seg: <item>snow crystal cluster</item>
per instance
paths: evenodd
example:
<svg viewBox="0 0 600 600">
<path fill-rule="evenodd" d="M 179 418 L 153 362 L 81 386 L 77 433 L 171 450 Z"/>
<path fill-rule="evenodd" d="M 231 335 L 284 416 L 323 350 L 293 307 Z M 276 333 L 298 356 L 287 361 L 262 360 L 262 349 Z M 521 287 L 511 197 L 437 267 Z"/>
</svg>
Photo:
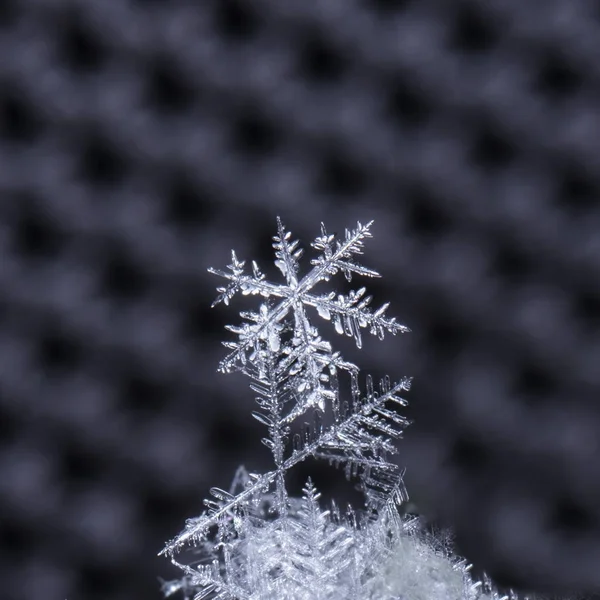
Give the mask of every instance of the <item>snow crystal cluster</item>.
<svg viewBox="0 0 600 600">
<path fill-rule="evenodd" d="M 353 274 L 377 278 L 380 274 L 355 262 L 354 255 L 362 254 L 363 241 L 371 236 L 369 223 L 346 231 L 343 239 L 327 232 L 324 225 L 311 246 L 318 252 L 307 275 L 299 276 L 299 260 L 303 252 L 279 219 L 273 242 L 275 262 L 285 281 L 280 284 L 268 282 L 254 260 L 249 269 L 234 253 L 227 272 L 211 268 L 210 272 L 227 280 L 213 306 L 223 301 L 227 306 L 236 294 L 261 296 L 261 304 L 256 312 L 240 312 L 243 324 L 226 328 L 238 336 L 236 341 L 223 343 L 231 352 L 220 362 L 220 372 L 240 371 L 250 378 L 258 409 L 251 415 L 266 427 L 267 435 L 261 440 L 272 453 L 273 469 L 260 475 L 240 467 L 228 492 L 214 487 L 201 516 L 187 520 L 184 530 L 162 550 L 184 572 L 181 580 L 162 583 L 165 597 L 179 592 L 185 599 L 205 600 L 514 600 L 517 595 L 500 596 L 488 580 L 474 582 L 469 573 L 470 565 L 452 555 L 445 544 L 424 534 L 416 518 L 400 517 L 399 506 L 408 499 L 399 468 L 389 457 L 397 452 L 392 440 L 398 439 L 409 422 L 394 409 L 407 404 L 401 394 L 410 388 L 410 378 L 403 378 L 393 384 L 387 376 L 376 387 L 368 374 L 361 390 L 358 366 L 344 360 L 309 320 L 309 310 L 332 324 L 336 332 L 353 338 L 359 349 L 362 344 L 361 329 L 383 339 L 385 332 L 395 334 L 410 331 L 386 315 L 387 303 L 373 311 L 364 287 L 346 294 L 314 293 L 314 287 L 341 272 L 350 282 Z M 326 511 L 319 503 L 320 494 L 309 478 L 300 497 L 288 495 L 285 473 L 310 456 L 344 468 L 347 478 L 356 480 L 366 499 L 363 508 L 341 510 L 334 502 Z M 340 398 L 339 375 L 344 371 L 351 382 L 348 400 Z M 180 553 L 189 549 L 194 559 L 181 564 Z M 329 415 L 331 424 L 324 427 L 323 415 Z M 299 419 L 307 420 L 298 432 Z"/>
</svg>

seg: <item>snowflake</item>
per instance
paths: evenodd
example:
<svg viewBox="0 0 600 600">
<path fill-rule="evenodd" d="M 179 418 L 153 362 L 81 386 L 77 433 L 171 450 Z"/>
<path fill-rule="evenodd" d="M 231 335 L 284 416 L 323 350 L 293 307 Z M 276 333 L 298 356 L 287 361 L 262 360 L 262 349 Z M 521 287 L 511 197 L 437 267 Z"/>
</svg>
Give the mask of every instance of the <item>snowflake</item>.
<svg viewBox="0 0 600 600">
<path fill-rule="evenodd" d="M 318 253 L 305 277 L 299 277 L 302 249 L 278 218 L 273 244 L 276 265 L 284 277 L 284 283 L 270 283 L 253 260 L 249 273 L 234 251 L 227 271 L 210 268 L 210 272 L 227 280 L 213 305 L 230 303 L 236 294 L 261 296 L 262 301 L 256 312 L 241 312 L 242 324 L 225 328 L 238 336 L 236 341 L 223 342 L 230 352 L 219 364 L 220 372 L 240 371 L 250 378 L 258 409 L 251 415 L 266 427 L 267 435 L 262 441 L 272 453 L 273 469 L 260 475 L 240 467 L 228 491 L 212 487 L 201 516 L 187 520 L 184 530 L 162 549 L 185 574 L 180 581 L 162 583 L 165 596 L 181 592 L 185 598 L 223 600 L 473 600 L 480 598 L 503 600 L 488 581 L 472 582 L 468 565 L 423 536 L 416 519 L 401 518 L 398 507 L 408 499 L 399 467 L 389 457 L 397 452 L 393 442 L 410 422 L 394 409 L 407 404 L 401 394 L 409 390 L 411 381 L 407 376 L 394 383 L 386 376 L 376 390 L 371 376 L 366 375 L 364 390 L 359 389 L 359 367 L 344 360 L 309 320 L 309 306 L 323 320 L 332 322 L 335 332 L 351 337 L 361 349 L 363 329 L 383 340 L 384 335 L 408 332 L 408 328 L 385 316 L 389 303 L 373 311 L 365 287 L 343 294 L 314 292 L 314 287 L 341 272 L 350 282 L 353 274 L 379 278 L 379 273 L 357 263 L 353 255 L 362 254 L 364 240 L 371 237 L 371 222 L 346 231 L 341 241 L 321 224 L 321 233 L 311 245 Z M 356 478 L 365 497 L 364 507 L 356 511 L 350 506 L 343 514 L 333 502 L 330 510 L 321 510 L 319 493 L 309 479 L 300 498 L 289 496 L 285 481 L 286 472 L 309 457 L 328 460 L 331 464 L 344 467 L 347 478 Z M 339 371 L 350 376 L 350 399 L 340 400 Z M 191 545 L 199 558 L 191 564 L 181 564 L 177 558 L 180 552 Z M 292 433 L 296 421 L 311 412 L 313 424 L 304 423 L 303 433 Z M 324 428 L 322 416 L 330 410 L 332 424 Z"/>
</svg>

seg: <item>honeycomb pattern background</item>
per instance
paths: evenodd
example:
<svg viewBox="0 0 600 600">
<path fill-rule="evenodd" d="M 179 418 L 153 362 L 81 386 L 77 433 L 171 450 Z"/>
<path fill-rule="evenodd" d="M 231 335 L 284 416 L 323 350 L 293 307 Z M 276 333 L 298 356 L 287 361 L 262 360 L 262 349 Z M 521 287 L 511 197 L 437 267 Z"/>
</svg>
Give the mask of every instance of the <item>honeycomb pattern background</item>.
<svg viewBox="0 0 600 600">
<path fill-rule="evenodd" d="M 269 465 L 260 445 L 261 428 L 249 418 L 251 398 L 243 379 L 215 373 L 226 323 L 237 323 L 236 309 L 210 308 L 218 282 L 205 268 L 225 266 L 234 247 L 241 258 L 257 259 L 268 275 L 276 214 L 307 246 L 323 221 L 334 232 L 375 219 L 364 262 L 384 275 L 367 288 L 414 332 L 400 338 L 367 341 L 359 355 L 339 341 L 366 373 L 415 376 L 408 416 L 414 419 L 398 456 L 418 510 L 431 520 L 453 526 L 460 551 L 502 585 L 559 593 L 600 591 L 600 169 L 600 5 L 592 0 L 285 0 L 4 0 L 0 5 L 0 583 L 4 599 L 160 599 L 158 578 L 179 575 L 157 552 L 200 507 L 210 485 L 226 486 L 240 461 L 257 471 Z M 333 494 L 341 484 L 327 474 L 316 482 Z"/>
</svg>

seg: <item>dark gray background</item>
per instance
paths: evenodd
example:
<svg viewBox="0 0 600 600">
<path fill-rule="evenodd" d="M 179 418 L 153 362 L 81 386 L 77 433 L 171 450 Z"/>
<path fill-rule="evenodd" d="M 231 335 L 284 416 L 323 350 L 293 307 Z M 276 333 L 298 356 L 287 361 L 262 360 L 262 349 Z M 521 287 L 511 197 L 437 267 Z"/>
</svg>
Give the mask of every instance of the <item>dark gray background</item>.
<svg viewBox="0 0 600 600">
<path fill-rule="evenodd" d="M 0 585 L 2 599 L 159 599 L 158 575 L 170 579 L 179 573 L 156 554 L 188 517 L 199 513 L 209 486 L 227 487 L 239 462 L 256 471 L 268 468 L 258 424 L 249 417 L 253 398 L 243 377 L 216 374 L 227 323 L 238 323 L 241 304 L 209 310 L 219 281 L 205 270 L 229 263 L 231 248 L 274 274 L 270 244 L 277 214 L 307 247 L 323 221 L 334 232 L 375 219 L 363 263 L 381 272 L 384 279 L 366 282 L 377 303 L 391 301 L 390 312 L 414 331 L 399 338 L 369 339 L 359 354 L 325 326 L 321 332 L 368 373 L 415 376 L 408 413 L 414 420 L 398 457 L 419 512 L 454 527 L 461 552 L 506 585 L 561 591 L 600 589 L 600 408 L 600 169 L 600 4 L 591 0 L 4 0 L 0 5 Z M 319 466 L 316 482 L 332 495 L 344 486 Z"/>
</svg>

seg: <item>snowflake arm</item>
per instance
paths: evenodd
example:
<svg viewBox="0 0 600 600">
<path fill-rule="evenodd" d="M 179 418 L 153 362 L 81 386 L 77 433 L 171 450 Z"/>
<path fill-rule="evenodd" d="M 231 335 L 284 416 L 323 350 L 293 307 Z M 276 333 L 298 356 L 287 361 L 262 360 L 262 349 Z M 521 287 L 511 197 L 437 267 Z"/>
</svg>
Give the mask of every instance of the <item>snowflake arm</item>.
<svg viewBox="0 0 600 600">
<path fill-rule="evenodd" d="M 327 295 L 317 296 L 306 294 L 303 299 L 305 304 L 316 308 L 319 316 L 329 321 L 332 316 L 335 329 L 338 334 L 344 334 L 354 338 L 358 348 L 362 347 L 361 333 L 359 329 L 369 327 L 371 334 L 378 336 L 380 340 L 384 338 L 384 332 L 387 331 L 393 334 L 409 332 L 409 328 L 396 322 L 395 318 L 388 319 L 383 316 L 390 303 L 386 303 L 374 312 L 368 306 L 372 299 L 371 295 L 363 299 L 362 298 L 367 289 L 363 287 L 358 290 L 351 291 L 347 296 L 340 294 L 334 302 L 335 292 L 331 292 Z"/>
<path fill-rule="evenodd" d="M 276 257 L 275 264 L 286 278 L 287 284 L 290 289 L 296 288 L 298 284 L 297 275 L 299 267 L 298 259 L 303 255 L 303 249 L 296 249 L 300 241 L 296 240 L 290 243 L 291 232 L 286 232 L 281 219 L 277 216 L 277 222 L 278 234 L 273 237 L 275 253 Z"/>
<path fill-rule="evenodd" d="M 410 389 L 411 378 L 405 378 L 391 387 L 389 377 L 381 381 L 379 394 L 374 391 L 371 378 L 367 375 L 367 394 L 360 399 L 355 390 L 355 400 L 352 408 L 346 407 L 343 414 L 337 412 L 336 425 L 324 432 L 320 426 L 308 428 L 303 436 L 296 434 L 294 438 L 294 451 L 282 467 L 287 470 L 309 457 L 324 458 L 338 464 L 346 463 L 346 476 L 356 475 L 359 467 L 364 469 L 365 475 L 362 489 L 366 492 L 368 504 L 374 507 L 381 504 L 385 492 L 391 490 L 388 480 L 394 481 L 394 477 L 398 475 L 398 467 L 385 459 L 386 453 L 395 454 L 396 450 L 385 436 L 400 437 L 403 428 L 409 424 L 408 420 L 385 408 L 384 404 L 391 401 L 402 406 L 406 405 L 406 401 L 397 394 Z M 383 435 L 376 436 L 370 430 L 378 431 Z M 383 416 L 391 420 L 392 425 L 381 418 Z"/>
<path fill-rule="evenodd" d="M 218 488 L 211 488 L 211 494 L 216 500 L 205 500 L 204 502 L 208 509 L 205 513 L 196 518 L 187 520 L 184 530 L 172 540 L 168 542 L 159 555 L 167 555 L 172 556 L 189 542 L 196 543 L 203 538 L 211 527 L 218 524 L 220 519 L 230 516 L 237 516 L 241 508 L 266 489 L 275 481 L 277 474 L 276 470 L 259 476 L 252 473 L 248 474 L 250 482 L 246 489 L 235 496 Z"/>
</svg>

